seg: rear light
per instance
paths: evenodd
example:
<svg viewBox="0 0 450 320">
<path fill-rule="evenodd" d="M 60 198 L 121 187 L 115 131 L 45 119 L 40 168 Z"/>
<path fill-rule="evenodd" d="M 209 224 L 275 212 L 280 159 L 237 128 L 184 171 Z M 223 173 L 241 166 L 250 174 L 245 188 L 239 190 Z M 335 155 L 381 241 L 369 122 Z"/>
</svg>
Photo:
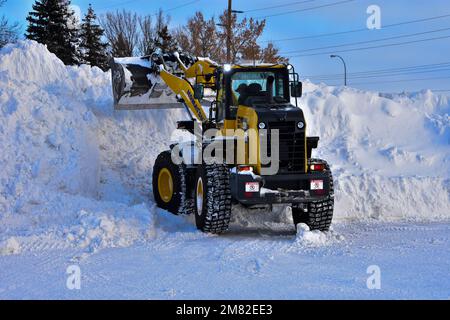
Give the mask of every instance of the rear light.
<svg viewBox="0 0 450 320">
<path fill-rule="evenodd" d="M 253 172 L 253 167 L 249 166 L 239 166 L 238 169 L 239 172 L 245 171 L 249 171 Z"/>
<path fill-rule="evenodd" d="M 310 167 L 310 171 L 324 171 L 325 167 L 325 165 L 323 164 L 311 164 Z"/>
</svg>

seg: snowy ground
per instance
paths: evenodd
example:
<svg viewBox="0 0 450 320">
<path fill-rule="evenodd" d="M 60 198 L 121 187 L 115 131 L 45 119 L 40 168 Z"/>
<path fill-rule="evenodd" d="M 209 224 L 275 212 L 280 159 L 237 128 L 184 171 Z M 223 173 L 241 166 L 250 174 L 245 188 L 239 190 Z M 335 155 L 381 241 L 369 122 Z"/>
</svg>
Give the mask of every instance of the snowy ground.
<svg viewBox="0 0 450 320">
<path fill-rule="evenodd" d="M 182 110 L 113 111 L 109 74 L 87 67 L 66 67 L 44 47 L 32 42 L 22 42 L 0 50 L 0 276 L 0 298 L 378 298 L 450 298 L 450 147 L 450 97 L 425 91 L 419 93 L 391 95 L 305 83 L 306 94 L 300 101 L 308 121 L 309 134 L 321 136 L 319 155 L 331 162 L 336 184 L 336 207 L 333 231 L 325 234 L 302 231 L 296 237 L 287 211 L 272 215 L 235 210 L 234 223 L 229 233 L 219 237 L 205 235 L 195 231 L 191 218 L 171 216 L 155 207 L 152 197 L 150 177 L 153 163 L 159 152 L 164 150 L 173 136 L 175 121 L 183 117 Z M 82 273 L 82 288 L 79 292 L 66 289 L 66 267 L 71 264 L 80 265 Z M 381 269 L 382 290 L 368 290 L 366 268 L 377 264 Z"/>
<path fill-rule="evenodd" d="M 337 223 L 334 228 L 334 234 L 318 245 L 301 243 L 305 239 L 296 239 L 293 230 L 282 226 L 268 228 L 261 225 L 258 229 L 247 229 L 234 225 L 230 233 L 219 237 L 206 236 L 197 232 L 190 222 L 184 222 L 163 212 L 158 212 L 158 230 L 155 240 L 125 248 L 105 249 L 96 254 L 80 260 L 74 257 L 80 254 L 79 250 L 51 250 L 1 257 L 0 262 L 1 277 L 0 298 L 65 299 L 132 299 L 250 299 L 338 299 L 450 299 L 450 223 Z M 66 268 L 73 263 L 81 267 L 81 290 L 68 290 L 66 286 Z M 368 277 L 367 268 L 372 265 L 379 265 L 381 273 L 381 290 L 368 290 L 366 283 Z"/>
</svg>

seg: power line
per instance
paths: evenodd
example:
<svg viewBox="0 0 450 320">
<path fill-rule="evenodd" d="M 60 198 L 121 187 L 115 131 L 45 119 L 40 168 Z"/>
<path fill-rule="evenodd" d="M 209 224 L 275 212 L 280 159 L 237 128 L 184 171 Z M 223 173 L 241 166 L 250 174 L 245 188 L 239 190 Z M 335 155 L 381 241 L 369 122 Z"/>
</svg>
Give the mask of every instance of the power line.
<svg viewBox="0 0 450 320">
<path fill-rule="evenodd" d="M 267 7 L 252 9 L 248 10 L 244 10 L 244 13 L 246 13 L 260 11 L 272 9 L 285 7 L 295 5 L 307 3 L 314 2 L 317 0 L 303 0 L 305 1 L 301 1 L 293 2 L 281 5 L 276 5 Z"/>
<path fill-rule="evenodd" d="M 304 36 L 294 37 L 281 39 L 271 40 L 264 40 L 260 42 L 278 42 L 298 40 L 307 39 L 311 39 L 332 36 L 341 35 L 360 32 L 367 31 L 374 31 L 367 28 L 360 28 L 362 29 L 357 29 L 345 31 L 329 33 L 325 33 L 321 34 Z M 383 29 L 399 26 L 429 21 L 441 19 L 450 17 L 450 13 L 445 15 L 443 15 L 413 20 L 396 23 L 393 24 L 383 25 Z"/>
<path fill-rule="evenodd" d="M 171 8 L 165 10 L 166 12 L 176 10 L 190 5 L 196 3 L 200 1 L 201 0 L 195 0 L 188 2 Z"/>
<path fill-rule="evenodd" d="M 444 68 L 446 69 L 428 70 L 417 71 L 401 72 L 397 72 L 389 74 L 383 74 L 375 75 L 377 74 L 368 75 L 350 76 L 349 74 L 349 78 L 354 79 L 363 79 L 378 78 L 393 77 L 406 75 L 410 75 L 428 73 L 439 72 L 450 71 L 450 68 Z M 339 80 L 342 76 L 341 74 L 340 76 L 319 78 L 305 77 L 303 78 L 309 78 L 320 81 L 333 80 Z"/>
<path fill-rule="evenodd" d="M 426 68 L 435 67 L 445 66 L 450 64 L 450 61 L 446 62 L 431 64 L 419 65 L 403 67 L 395 68 L 383 69 L 371 70 L 361 71 L 349 73 L 349 75 L 371 74 L 382 73 L 394 71 L 399 71 L 410 70 Z M 337 77 L 342 75 L 340 74 L 324 74 L 322 75 L 307 75 L 303 77 L 307 77 L 310 78 L 331 77 Z"/>
<path fill-rule="evenodd" d="M 353 76 L 349 75 L 349 78 L 353 79 L 372 78 L 393 77 L 398 76 L 415 74 L 430 73 L 437 72 L 450 71 L 450 69 L 446 68 L 444 69 L 425 70 L 417 71 L 395 72 L 392 73 L 376 74 L 361 75 Z M 339 79 L 343 76 L 341 75 L 337 76 L 329 77 L 314 77 L 302 76 L 303 78 L 307 78 L 315 80 L 332 80 Z"/>
<path fill-rule="evenodd" d="M 443 77 L 419 78 L 415 79 L 393 80 L 381 81 L 362 82 L 350 83 L 353 85 L 358 85 L 373 84 L 392 83 L 410 82 L 421 81 L 432 80 L 449 79 L 450 81 L 450 75 Z"/>
<path fill-rule="evenodd" d="M 399 68 L 382 69 L 369 71 L 364 71 L 352 73 L 348 74 L 354 79 L 387 78 L 415 74 L 434 72 L 445 72 L 450 71 L 450 61 L 441 63 L 422 65 L 411 66 Z M 312 76 L 302 76 L 302 78 L 309 79 L 313 81 L 319 81 L 323 82 L 332 81 L 336 81 L 340 79 L 342 75 L 340 74 L 334 74 L 336 75 Z M 416 79 L 403 79 L 401 80 L 387 80 L 379 81 L 379 83 L 394 82 L 416 81 Z M 450 75 L 445 77 L 441 77 L 425 78 L 428 79 L 450 79 Z M 442 69 L 428 70 L 419 70 L 425 68 L 440 68 Z M 366 82 L 360 83 L 356 82 L 352 82 L 352 84 L 367 84 L 372 82 Z M 374 83 L 378 83 L 378 82 L 373 82 Z M 393 72 L 397 74 L 391 73 Z"/>
<path fill-rule="evenodd" d="M 390 44 L 375 46 L 366 47 L 350 49 L 324 52 L 311 54 L 306 54 L 289 56 L 289 58 L 300 57 L 312 56 L 325 55 L 337 53 L 340 53 L 349 52 L 367 50 L 388 47 L 398 46 L 417 43 L 432 41 L 450 38 L 450 35 L 446 36 L 429 38 L 419 40 L 403 42 Z"/>
<path fill-rule="evenodd" d="M 316 48 L 312 48 L 300 50 L 297 50 L 287 51 L 280 54 L 283 54 L 298 53 L 305 52 L 321 50 L 326 49 L 337 48 L 341 47 L 358 45 L 376 42 L 386 41 L 391 40 L 404 38 L 427 34 L 435 33 L 450 30 L 450 28 L 444 28 L 440 29 L 423 32 L 410 34 L 398 36 L 384 38 L 372 40 L 357 42 L 338 45 L 321 47 Z"/>
<path fill-rule="evenodd" d="M 352 2 L 357 1 L 355 0 L 345 0 L 343 1 L 333 2 L 331 3 L 318 6 L 301 9 L 288 11 L 289 12 L 283 12 L 269 15 L 257 17 L 256 19 L 266 19 L 272 17 L 290 14 L 295 13 L 308 11 L 317 9 L 335 6 Z"/>
</svg>

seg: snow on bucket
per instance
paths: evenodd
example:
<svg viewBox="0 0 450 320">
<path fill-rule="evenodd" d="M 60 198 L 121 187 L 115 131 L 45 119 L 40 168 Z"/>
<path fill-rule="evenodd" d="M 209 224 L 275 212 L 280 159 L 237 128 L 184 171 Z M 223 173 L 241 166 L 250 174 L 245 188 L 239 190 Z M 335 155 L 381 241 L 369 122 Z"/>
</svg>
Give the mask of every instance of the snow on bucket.
<svg viewBox="0 0 450 320">
<path fill-rule="evenodd" d="M 158 67 L 149 57 L 138 57 L 134 58 L 114 58 L 111 62 L 113 95 L 114 97 L 114 105 L 116 110 L 162 109 L 183 108 L 183 104 L 179 102 L 176 95 L 164 82 L 157 73 Z"/>
</svg>

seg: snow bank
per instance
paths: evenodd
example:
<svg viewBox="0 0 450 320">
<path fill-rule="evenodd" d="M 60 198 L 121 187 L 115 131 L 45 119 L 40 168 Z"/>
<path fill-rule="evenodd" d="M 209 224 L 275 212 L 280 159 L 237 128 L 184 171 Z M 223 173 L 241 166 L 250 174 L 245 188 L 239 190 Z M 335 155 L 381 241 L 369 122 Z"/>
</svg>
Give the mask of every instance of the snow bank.
<svg viewBox="0 0 450 320">
<path fill-rule="evenodd" d="M 99 69 L 86 66 L 76 67 L 67 67 L 54 55 L 48 52 L 45 46 L 29 41 L 22 41 L 15 45 L 8 45 L 0 51 L 0 163 L 2 169 L 0 176 L 0 250 L 3 254 L 12 253 L 10 237 L 14 236 L 22 248 L 36 247 L 36 243 L 50 242 L 49 246 L 73 245 L 85 247 L 90 251 L 106 246 L 125 245 L 145 237 L 152 225 L 152 211 L 139 204 L 144 202 L 123 194 L 120 182 L 106 175 L 100 150 L 106 148 L 102 143 L 104 139 L 103 129 L 98 119 L 107 114 L 112 117 L 110 85 L 110 76 Z M 106 183 L 108 179 L 116 183 L 116 188 L 109 188 Z M 116 147 L 112 152 L 121 153 L 120 147 Z M 108 191 L 108 198 L 101 195 Z M 123 132 L 128 131 L 122 123 Z"/>
<path fill-rule="evenodd" d="M 411 176 L 387 177 L 376 174 L 366 173 L 359 175 L 336 174 L 336 217 L 350 219 L 405 220 L 424 221 L 445 220 L 450 218 L 450 201 L 449 197 L 450 183 L 449 178 Z"/>
<path fill-rule="evenodd" d="M 354 219 L 398 219 L 425 220 L 446 219 L 450 218 L 450 147 L 450 97 L 443 95 L 437 95 L 428 90 L 413 94 L 382 94 L 347 88 L 316 85 L 306 81 L 305 86 L 306 95 L 301 99 L 301 105 L 305 112 L 308 124 L 308 134 L 321 136 L 317 156 L 326 159 L 331 163 L 335 178 L 336 190 L 336 217 Z"/>
<path fill-rule="evenodd" d="M 73 70 L 66 68 L 61 61 L 47 51 L 45 47 L 32 42 L 20 42 L 17 46 L 6 46 L 1 52 L 0 67 L 1 82 L 0 97 L 1 112 L 0 125 L 0 143 L 2 147 L 2 155 L 0 162 L 3 169 L 0 178 L 2 188 L 0 203 L 3 212 L 20 211 L 22 196 L 31 193 L 31 189 L 40 185 L 74 194 L 94 195 L 97 189 L 99 166 L 99 154 L 96 139 L 97 121 L 94 115 L 79 98 L 84 88 L 94 86 L 87 79 L 96 79 L 95 71 L 88 75 L 85 68 L 81 68 L 79 74 L 74 74 Z M 85 82 L 82 88 L 80 78 Z M 105 76 L 97 72 L 97 76 Z"/>
<path fill-rule="evenodd" d="M 450 126 L 450 97 L 443 95 L 436 95 L 429 91 L 425 91 L 412 95 L 386 95 L 349 88 L 336 88 L 306 83 L 306 93 L 301 102 L 307 117 L 309 133 L 313 135 L 321 135 L 320 152 L 327 154 L 335 164 L 351 172 L 375 172 L 384 176 L 432 176 L 450 178 Z"/>
<path fill-rule="evenodd" d="M 42 45 L 29 41 L 23 41 L 13 45 L 8 45 L 0 51 L 0 179 L 0 253 L 10 254 L 28 250 L 74 246 L 86 248 L 86 252 L 93 252 L 100 248 L 114 246 L 125 246 L 152 236 L 154 232 L 154 205 L 151 201 L 151 173 L 153 163 L 159 152 L 167 148 L 176 120 L 183 118 L 183 110 L 114 111 L 110 86 L 110 74 L 89 66 L 67 67 Z M 305 82 L 305 96 L 300 100 L 308 121 L 309 134 L 321 136 L 319 155 L 332 164 L 336 180 L 336 217 L 350 219 L 412 219 L 425 220 L 446 219 L 450 218 L 449 181 L 450 142 L 449 98 L 426 91 L 414 94 L 392 95 L 374 93 L 347 88 L 334 88 Z"/>
</svg>

